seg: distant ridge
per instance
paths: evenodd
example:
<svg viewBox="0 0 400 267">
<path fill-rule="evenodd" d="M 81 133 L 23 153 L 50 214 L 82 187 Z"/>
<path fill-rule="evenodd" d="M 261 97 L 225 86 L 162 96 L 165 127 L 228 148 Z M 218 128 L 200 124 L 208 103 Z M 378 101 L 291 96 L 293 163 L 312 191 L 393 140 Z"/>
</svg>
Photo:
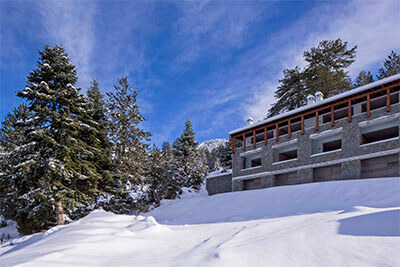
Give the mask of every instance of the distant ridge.
<svg viewBox="0 0 400 267">
<path fill-rule="evenodd" d="M 226 139 L 214 139 L 206 141 L 205 141 L 201 143 L 198 145 L 198 149 L 206 149 L 210 152 L 216 148 L 222 145 L 224 145 L 229 141 Z"/>
</svg>

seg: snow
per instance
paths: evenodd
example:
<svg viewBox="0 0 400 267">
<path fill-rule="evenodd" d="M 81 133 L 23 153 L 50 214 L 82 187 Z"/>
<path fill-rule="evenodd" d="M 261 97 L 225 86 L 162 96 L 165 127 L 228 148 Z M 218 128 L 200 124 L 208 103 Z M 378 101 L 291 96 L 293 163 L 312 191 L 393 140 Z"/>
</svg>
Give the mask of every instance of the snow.
<svg viewBox="0 0 400 267">
<path fill-rule="evenodd" d="M 218 177 L 216 176 L 221 176 L 229 174 L 232 174 L 232 170 L 231 169 L 227 170 L 224 170 L 224 168 L 220 167 L 216 170 L 211 172 L 207 175 L 206 179 L 211 178 Z"/>
<path fill-rule="evenodd" d="M 400 261 L 399 253 L 400 243 L 400 178 L 380 178 L 374 179 L 340 181 L 277 187 L 265 189 L 219 194 L 208 197 L 203 190 L 199 195 L 185 189 L 182 199 L 163 201 L 160 207 L 140 216 L 124 215 L 117 215 L 100 210 L 95 211 L 86 217 L 69 225 L 55 227 L 47 232 L 14 239 L 12 245 L 6 243 L 0 247 L 0 258 L 1 266 L 216 266 L 398 266 Z"/>
<path fill-rule="evenodd" d="M 213 139 L 211 140 L 205 141 L 198 145 L 198 149 L 206 149 L 210 152 L 218 147 L 222 145 L 224 145 L 229 141 L 225 139 Z"/>
<path fill-rule="evenodd" d="M 6 239 L 12 238 L 16 238 L 19 237 L 19 234 L 16 227 L 16 223 L 14 221 L 10 220 L 6 220 L 7 224 L 7 226 L 2 228 L 0 228 L 0 237 L 2 237 Z M 0 222 L 2 221 L 2 217 L 0 215 Z"/>
</svg>

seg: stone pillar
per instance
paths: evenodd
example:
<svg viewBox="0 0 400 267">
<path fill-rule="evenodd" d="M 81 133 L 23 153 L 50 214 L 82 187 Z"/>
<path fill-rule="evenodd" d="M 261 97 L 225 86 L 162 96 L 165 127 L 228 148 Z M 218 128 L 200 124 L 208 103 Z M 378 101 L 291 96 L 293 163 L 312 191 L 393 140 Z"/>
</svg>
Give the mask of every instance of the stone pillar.
<svg viewBox="0 0 400 267">
<path fill-rule="evenodd" d="M 353 161 L 343 162 L 341 165 L 342 173 L 342 177 L 344 180 L 351 179 L 358 179 L 360 178 L 361 170 L 361 161 L 359 160 L 351 160 Z"/>
<path fill-rule="evenodd" d="M 239 191 L 243 190 L 243 181 L 241 180 L 234 180 L 232 184 L 232 191 Z"/>
<path fill-rule="evenodd" d="M 309 183 L 313 182 L 313 170 L 312 168 L 308 168 L 306 169 L 302 169 L 297 171 L 297 179 L 299 184 L 302 183 Z"/>
<path fill-rule="evenodd" d="M 263 188 L 272 187 L 273 185 L 273 175 L 269 175 L 261 177 L 261 187 Z"/>
</svg>

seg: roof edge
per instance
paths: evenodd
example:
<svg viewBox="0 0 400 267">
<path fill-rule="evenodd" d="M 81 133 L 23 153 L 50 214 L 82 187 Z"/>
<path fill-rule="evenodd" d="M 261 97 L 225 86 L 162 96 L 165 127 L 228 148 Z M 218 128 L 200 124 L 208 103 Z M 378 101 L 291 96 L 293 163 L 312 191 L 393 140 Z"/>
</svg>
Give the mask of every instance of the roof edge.
<svg viewBox="0 0 400 267">
<path fill-rule="evenodd" d="M 258 122 L 230 131 L 228 135 L 232 135 L 246 130 L 251 129 L 264 124 L 287 117 L 306 110 L 314 108 L 318 106 L 332 102 L 337 100 L 341 98 L 347 97 L 370 89 L 393 81 L 400 80 L 400 74 L 396 74 L 391 76 L 374 82 L 360 87 L 355 88 L 350 90 L 331 97 L 325 99 L 319 102 L 308 105 L 303 106 L 299 108 L 283 113 L 267 119 L 262 120 Z"/>
</svg>

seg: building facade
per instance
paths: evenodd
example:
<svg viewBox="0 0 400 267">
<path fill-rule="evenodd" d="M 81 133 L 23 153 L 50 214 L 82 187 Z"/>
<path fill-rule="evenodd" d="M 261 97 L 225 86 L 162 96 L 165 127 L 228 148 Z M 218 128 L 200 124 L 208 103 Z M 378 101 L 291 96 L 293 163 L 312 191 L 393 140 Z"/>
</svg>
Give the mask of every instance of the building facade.
<svg viewBox="0 0 400 267">
<path fill-rule="evenodd" d="M 221 175 L 222 182 L 218 180 L 218 176 L 207 180 L 207 188 L 211 194 L 229 191 L 234 191 L 254 189 L 276 186 L 325 181 L 385 177 L 398 177 L 400 173 L 399 164 L 399 136 L 400 114 L 399 92 L 400 88 L 400 74 L 325 99 L 319 94 L 308 98 L 309 103 L 302 107 L 259 122 L 250 124 L 244 127 L 230 132 L 232 140 L 232 182 L 230 186 L 227 180 L 227 175 Z"/>
</svg>

